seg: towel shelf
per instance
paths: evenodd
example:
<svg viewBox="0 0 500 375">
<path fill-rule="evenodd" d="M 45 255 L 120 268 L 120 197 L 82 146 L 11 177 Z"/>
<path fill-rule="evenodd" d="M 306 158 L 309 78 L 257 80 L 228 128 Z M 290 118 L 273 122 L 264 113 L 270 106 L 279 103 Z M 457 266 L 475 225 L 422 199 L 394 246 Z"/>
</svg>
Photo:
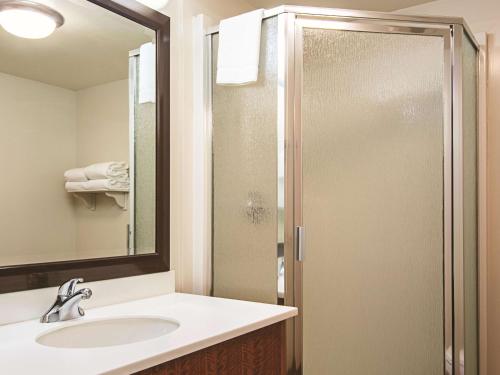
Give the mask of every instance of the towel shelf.
<svg viewBox="0 0 500 375">
<path fill-rule="evenodd" d="M 116 205 L 123 210 L 128 210 L 128 192 L 124 191 L 117 191 L 102 190 L 98 191 L 91 191 L 75 192 L 71 192 L 73 196 L 82 202 L 85 206 L 87 208 L 93 211 L 97 210 L 96 209 L 96 194 L 102 193 L 106 196 L 113 199 Z"/>
</svg>

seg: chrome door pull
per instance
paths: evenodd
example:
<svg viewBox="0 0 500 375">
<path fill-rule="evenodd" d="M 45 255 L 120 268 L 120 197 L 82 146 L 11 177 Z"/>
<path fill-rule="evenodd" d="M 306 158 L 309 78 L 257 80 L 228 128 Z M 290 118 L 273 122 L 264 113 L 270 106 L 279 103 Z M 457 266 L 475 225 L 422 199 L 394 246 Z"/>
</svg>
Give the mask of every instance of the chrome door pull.
<svg viewBox="0 0 500 375">
<path fill-rule="evenodd" d="M 296 256 L 298 261 L 304 261 L 305 253 L 305 228 L 302 226 L 297 226 L 296 229 Z"/>
</svg>

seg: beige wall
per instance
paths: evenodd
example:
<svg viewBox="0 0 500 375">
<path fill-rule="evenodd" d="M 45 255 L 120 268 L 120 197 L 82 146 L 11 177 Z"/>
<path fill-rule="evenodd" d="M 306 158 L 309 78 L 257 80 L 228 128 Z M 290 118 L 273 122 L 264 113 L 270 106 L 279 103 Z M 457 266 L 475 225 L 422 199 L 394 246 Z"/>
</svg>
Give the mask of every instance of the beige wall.
<svg viewBox="0 0 500 375">
<path fill-rule="evenodd" d="M 77 92 L 13 76 L 0 73 L 1 124 L 0 129 L 0 160 L 4 161 L 0 191 L 2 242 L 0 265 L 30 263 L 102 256 L 125 255 L 127 247 L 126 227 L 129 221 L 129 211 L 124 211 L 117 207 L 110 198 L 98 194 L 96 211 L 90 211 L 65 191 L 63 177 L 64 170 L 101 161 L 118 160 L 128 161 L 128 79 L 86 89 Z M 50 221 L 46 218 L 50 211 Z"/>
<path fill-rule="evenodd" d="M 254 8 L 243 0 L 170 0 L 167 6 L 160 11 L 171 18 L 171 169 L 171 239 L 170 243 L 171 263 L 171 268 L 176 270 L 176 284 L 178 291 L 192 292 L 193 284 L 193 223 L 192 202 L 191 198 L 193 194 L 192 171 L 192 162 L 193 146 L 192 142 L 193 128 L 193 72 L 192 29 L 193 17 L 199 14 L 204 14 L 211 18 L 214 25 L 221 19 L 236 15 Z M 196 188 L 203 194 L 202 186 Z"/>
<path fill-rule="evenodd" d="M 128 79 L 101 85 L 78 91 L 76 95 L 77 101 L 77 158 L 75 166 L 84 166 L 95 163 L 109 161 L 124 161 L 129 162 L 129 136 Z M 113 200 L 101 194 L 97 194 L 96 207 L 95 211 L 88 210 L 80 201 L 75 201 L 76 209 L 76 250 L 78 258 L 120 255 L 126 255 L 127 243 L 127 227 L 130 213 L 119 208 Z"/>
<path fill-rule="evenodd" d="M 0 185 L 0 206 L 1 250 L 0 265 L 29 263 L 51 260 L 60 260 L 73 258 L 75 253 L 75 222 L 72 198 L 66 194 L 62 177 L 65 170 L 74 166 L 76 159 L 75 150 L 76 124 L 76 94 L 72 91 L 13 76 L 0 73 L 0 159 L 2 163 L 2 175 Z"/>
<path fill-rule="evenodd" d="M 488 108 L 487 143 L 488 152 L 487 161 L 487 178 L 488 236 L 487 241 L 488 245 L 487 318 L 488 325 L 487 342 L 487 375 L 493 375 L 500 374 L 500 255 L 500 231 L 497 227 L 500 221 L 500 107 L 497 103 L 500 99 L 500 44 L 497 39 L 500 34 L 500 2 L 496 0 L 441 0 L 401 10 L 398 13 L 412 14 L 458 16 L 464 17 L 474 33 L 484 32 L 488 33 L 489 51 L 487 101 Z"/>
</svg>

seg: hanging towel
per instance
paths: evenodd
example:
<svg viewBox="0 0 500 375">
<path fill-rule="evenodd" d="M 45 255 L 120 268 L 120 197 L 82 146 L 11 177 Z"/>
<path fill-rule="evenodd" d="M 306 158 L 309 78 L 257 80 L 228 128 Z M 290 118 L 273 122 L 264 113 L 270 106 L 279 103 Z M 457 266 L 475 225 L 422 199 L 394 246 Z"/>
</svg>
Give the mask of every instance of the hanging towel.
<svg viewBox="0 0 500 375">
<path fill-rule="evenodd" d="M 83 168 L 75 168 L 73 169 L 67 170 L 64 174 L 64 178 L 67 182 L 71 181 L 72 182 L 76 182 L 87 181 L 88 179 L 85 174 L 85 172 Z"/>
<path fill-rule="evenodd" d="M 139 103 L 155 103 L 156 95 L 156 56 L 155 45 L 152 43 L 146 43 L 140 46 L 139 63 L 139 88 L 138 99 Z"/>
<path fill-rule="evenodd" d="M 224 85 L 241 85 L 256 82 L 258 78 L 259 59 L 262 19 L 264 12 L 263 8 L 234 17 L 226 19 L 220 22 L 219 31 L 218 64 L 217 62 L 217 84 Z"/>
<path fill-rule="evenodd" d="M 445 353 L 445 362 L 447 373 L 451 374 L 453 371 L 452 372 L 453 364 L 453 351 L 452 346 L 448 347 Z M 460 374 L 458 375 L 464 375 L 464 351 L 460 349 Z"/>
<path fill-rule="evenodd" d="M 121 191 L 125 192 L 129 191 L 129 182 L 120 182 L 108 179 L 101 179 L 97 180 L 92 180 L 81 182 L 65 182 L 65 189 L 69 192 L 85 192 L 108 191 Z"/>
<path fill-rule="evenodd" d="M 124 162 L 118 162 L 113 161 L 107 162 L 93 164 L 84 168 L 84 172 L 88 180 L 112 179 L 117 180 L 121 180 L 125 179 L 128 180 L 128 164 Z"/>
</svg>

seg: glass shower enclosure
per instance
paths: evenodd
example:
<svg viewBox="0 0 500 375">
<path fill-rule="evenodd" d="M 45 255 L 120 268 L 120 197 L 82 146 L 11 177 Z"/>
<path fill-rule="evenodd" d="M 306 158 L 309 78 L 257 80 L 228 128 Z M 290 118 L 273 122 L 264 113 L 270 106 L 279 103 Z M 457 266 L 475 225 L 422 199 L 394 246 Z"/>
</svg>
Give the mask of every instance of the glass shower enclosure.
<svg viewBox="0 0 500 375">
<path fill-rule="evenodd" d="M 288 326 L 288 368 L 290 374 L 415 375 L 478 375 L 477 270 L 477 45 L 462 19 L 418 17 L 320 8 L 280 7 L 267 12 L 263 23 L 258 83 L 238 87 L 218 86 L 212 79 L 210 86 L 213 145 L 213 208 L 212 229 L 213 295 L 217 296 L 297 306 L 301 314 Z M 216 72 L 218 33 L 208 34 L 211 75 Z"/>
</svg>

